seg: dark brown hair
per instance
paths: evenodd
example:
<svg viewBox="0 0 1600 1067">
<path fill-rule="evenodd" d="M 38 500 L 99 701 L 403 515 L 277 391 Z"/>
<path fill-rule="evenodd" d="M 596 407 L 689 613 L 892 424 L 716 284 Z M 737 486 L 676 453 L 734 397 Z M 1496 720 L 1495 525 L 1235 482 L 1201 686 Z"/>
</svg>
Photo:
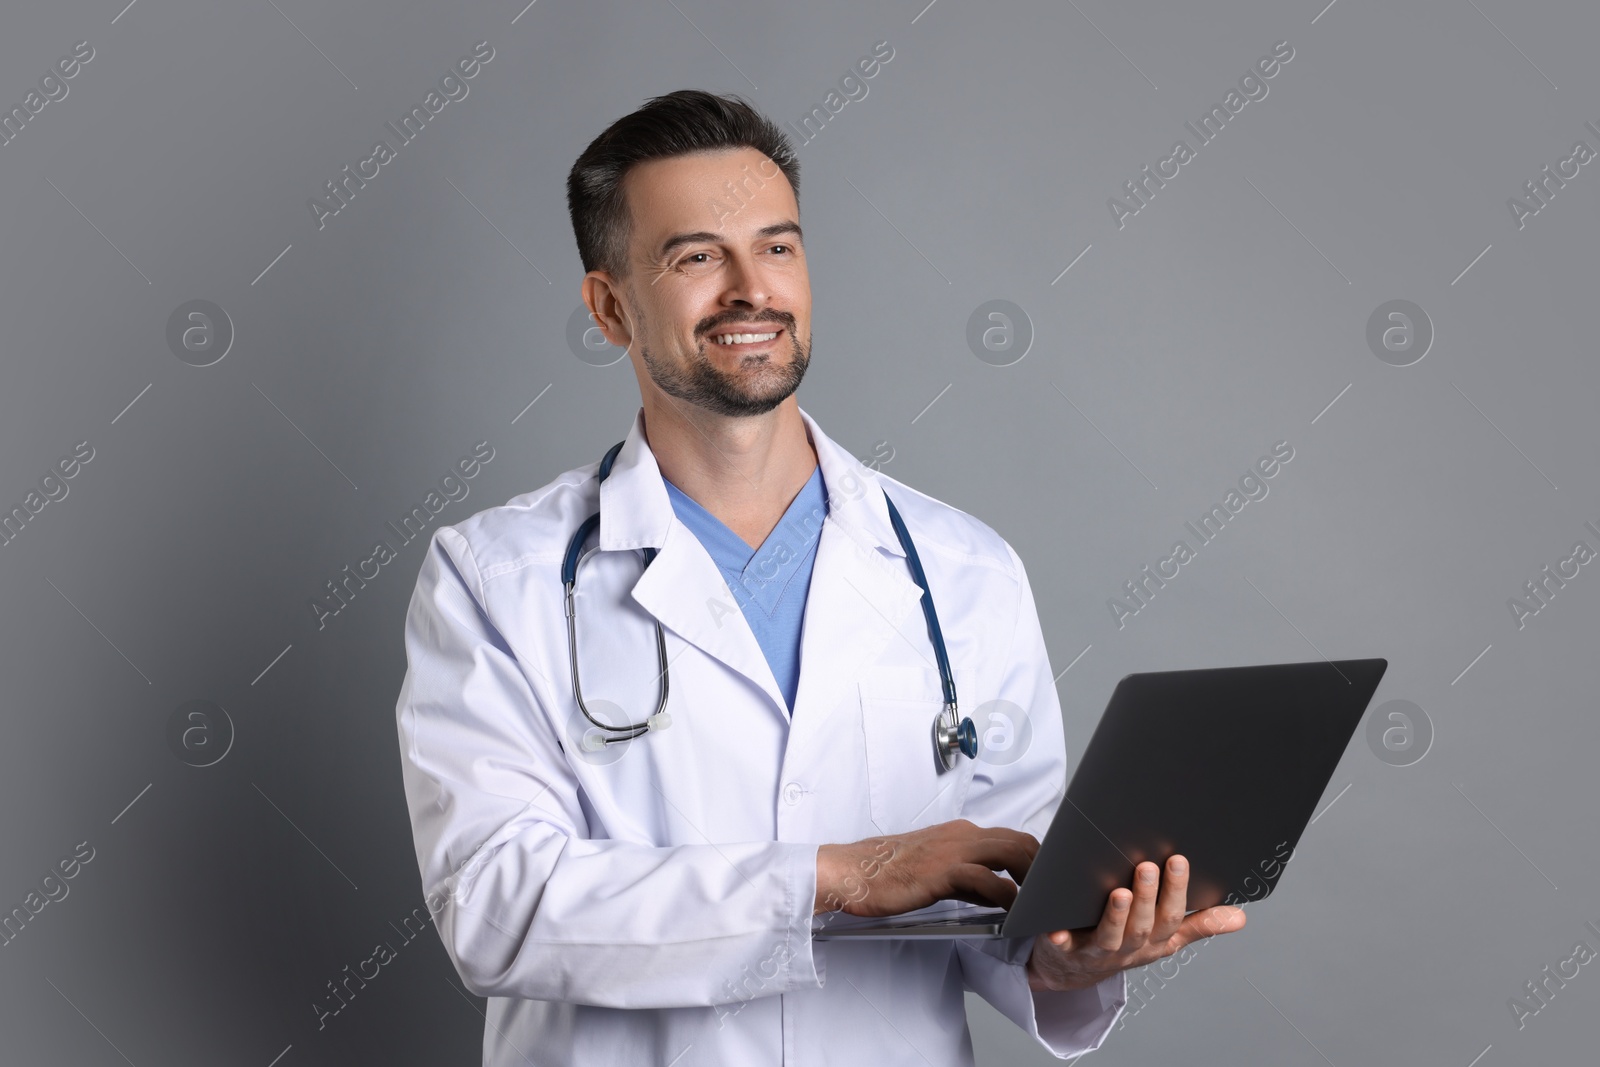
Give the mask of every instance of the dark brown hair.
<svg viewBox="0 0 1600 1067">
<path fill-rule="evenodd" d="M 631 219 L 621 183 L 631 167 L 644 161 L 744 147 L 760 151 L 778 165 L 799 201 L 799 164 L 788 137 L 773 123 L 736 95 L 717 95 L 701 90 L 681 90 L 650 99 L 646 104 L 619 119 L 591 142 L 574 164 L 567 179 L 568 207 L 584 271 L 604 270 L 619 278 L 626 275 L 626 254 L 631 232 Z"/>
</svg>

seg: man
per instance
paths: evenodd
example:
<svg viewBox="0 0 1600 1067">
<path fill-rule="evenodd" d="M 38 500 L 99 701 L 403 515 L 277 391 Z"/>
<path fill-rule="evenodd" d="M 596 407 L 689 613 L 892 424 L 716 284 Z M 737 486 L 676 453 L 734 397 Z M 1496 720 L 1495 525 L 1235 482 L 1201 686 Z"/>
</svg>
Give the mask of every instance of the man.
<svg viewBox="0 0 1600 1067">
<path fill-rule="evenodd" d="M 1099 927 L 1010 940 L 812 941 L 814 914 L 894 915 L 950 899 L 1009 906 L 1066 783 L 1061 713 L 1027 576 L 1018 555 L 988 525 L 865 467 L 823 433 L 794 397 L 811 356 L 811 296 L 797 201 L 798 165 L 782 132 L 738 99 L 687 90 L 659 97 L 610 126 L 576 161 L 567 188 L 583 268 L 582 298 L 608 340 L 629 352 L 643 405 L 603 482 L 596 461 L 434 534 L 405 623 L 408 670 L 397 707 L 405 784 L 423 883 L 442 941 L 468 989 L 490 998 L 484 1064 L 972 1064 L 962 991 L 975 990 L 1060 1059 L 1098 1047 L 1126 1001 L 1123 971 L 1172 954 L 1194 939 L 1243 927 L 1243 910 L 1221 906 L 1186 917 L 1184 860 L 1140 864 L 1132 887 L 1112 891 Z M 888 513 L 888 493 L 916 544 L 964 708 L 1004 699 L 1030 718 L 1032 745 L 1009 761 L 956 758 L 943 773 L 929 748 L 943 700 L 918 587 Z M 570 645 L 561 569 L 570 538 L 597 510 L 601 518 L 582 561 Z M 573 691 L 574 646 L 584 706 Z"/>
</svg>

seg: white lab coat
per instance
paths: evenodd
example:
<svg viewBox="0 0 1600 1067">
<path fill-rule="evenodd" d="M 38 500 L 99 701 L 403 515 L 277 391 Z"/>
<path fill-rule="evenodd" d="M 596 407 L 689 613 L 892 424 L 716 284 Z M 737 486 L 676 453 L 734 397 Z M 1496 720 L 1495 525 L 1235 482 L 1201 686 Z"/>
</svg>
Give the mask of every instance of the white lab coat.
<svg viewBox="0 0 1600 1067">
<path fill-rule="evenodd" d="M 433 534 L 405 620 L 406 675 L 396 704 L 403 776 L 424 892 L 446 949 L 467 989 L 488 999 L 484 1065 L 972 1065 L 963 991 L 975 991 L 1060 1059 L 1099 1047 L 1127 1000 L 1122 975 L 1084 991 L 1031 993 L 1024 971 L 1032 940 L 812 942 L 816 848 L 963 818 L 1043 836 L 1065 784 L 1062 715 L 1028 579 L 1013 549 L 986 524 L 862 465 L 803 413 L 830 500 L 805 609 L 797 700 L 792 718 L 757 642 L 712 558 L 675 514 L 644 433 L 641 409 L 610 474 L 597 493 L 597 460 Z M 1029 712 L 1033 739 L 1023 757 L 1004 765 L 959 757 L 955 771 L 935 774 L 929 732 L 941 706 L 940 683 L 918 596 L 879 487 L 886 485 L 914 538 L 937 608 L 964 713 L 1000 697 Z M 597 552 L 579 574 L 579 655 L 586 702 L 611 700 L 635 723 L 657 702 L 654 619 L 665 628 L 671 725 L 598 755 L 574 744 L 584 727 L 572 692 L 559 566 L 571 534 L 598 506 L 604 500 Z M 660 549 L 643 573 L 640 546 Z"/>
</svg>

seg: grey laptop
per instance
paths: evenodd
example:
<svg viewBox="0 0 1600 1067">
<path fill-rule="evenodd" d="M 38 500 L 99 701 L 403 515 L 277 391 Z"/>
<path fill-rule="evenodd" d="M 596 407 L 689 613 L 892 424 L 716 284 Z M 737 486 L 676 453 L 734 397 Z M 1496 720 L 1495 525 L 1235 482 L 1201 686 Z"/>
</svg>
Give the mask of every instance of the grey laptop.
<svg viewBox="0 0 1600 1067">
<path fill-rule="evenodd" d="M 1111 889 L 1130 884 L 1134 866 L 1181 852 L 1190 862 L 1187 910 L 1260 899 L 1271 892 L 1326 788 L 1388 665 L 1385 659 L 1373 658 L 1128 674 L 1117 684 L 1010 910 L 946 900 L 915 912 L 889 917 L 857 917 L 835 911 L 813 918 L 814 939 L 1007 938 L 1098 925 Z"/>
</svg>

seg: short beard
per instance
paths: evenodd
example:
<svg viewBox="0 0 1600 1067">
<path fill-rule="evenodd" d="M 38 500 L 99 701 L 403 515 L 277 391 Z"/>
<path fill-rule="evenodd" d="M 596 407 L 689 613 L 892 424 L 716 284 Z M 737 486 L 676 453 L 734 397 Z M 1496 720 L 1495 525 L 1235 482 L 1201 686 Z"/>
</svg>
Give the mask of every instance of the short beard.
<svg viewBox="0 0 1600 1067">
<path fill-rule="evenodd" d="M 810 345 L 803 346 L 791 330 L 787 330 L 791 340 L 791 356 L 787 365 L 773 368 L 762 386 L 754 390 L 744 385 L 740 375 L 722 372 L 706 355 L 706 341 L 697 346 L 697 357 L 685 370 L 658 364 L 641 342 L 640 353 L 652 380 L 665 393 L 714 414 L 731 417 L 746 417 L 766 414 L 798 390 L 809 364 Z"/>
</svg>

